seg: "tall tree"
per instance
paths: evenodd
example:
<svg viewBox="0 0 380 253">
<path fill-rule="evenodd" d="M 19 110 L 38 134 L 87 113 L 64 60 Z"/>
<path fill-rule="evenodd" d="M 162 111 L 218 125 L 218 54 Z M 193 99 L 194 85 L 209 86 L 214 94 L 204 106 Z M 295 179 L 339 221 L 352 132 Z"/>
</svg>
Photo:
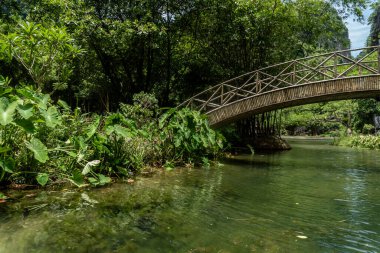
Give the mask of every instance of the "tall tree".
<svg viewBox="0 0 380 253">
<path fill-rule="evenodd" d="M 130 101 L 134 93 L 142 91 L 153 92 L 159 98 L 161 105 L 173 105 L 213 84 L 248 71 L 292 58 L 303 56 L 319 51 L 348 47 L 346 38 L 347 32 L 341 18 L 344 13 L 356 13 L 360 18 L 360 11 L 366 0 L 254 0 L 192 0 L 186 1 L 170 0 L 40 0 L 2 0 L 0 10 L 0 33 L 6 36 L 14 32 L 18 23 L 29 22 L 47 29 L 55 28 L 65 31 L 75 45 L 82 49 L 81 56 L 69 60 L 70 70 L 65 79 L 66 85 L 61 85 L 65 90 L 56 91 L 56 95 L 89 110 L 115 110 L 120 102 Z M 0 71 L 12 77 L 15 81 L 33 82 L 33 78 L 24 68 L 15 55 L 10 59 L 0 62 Z M 47 89 L 55 89 L 53 85 L 46 85 Z M 56 62 L 54 69 L 62 65 Z"/>
</svg>

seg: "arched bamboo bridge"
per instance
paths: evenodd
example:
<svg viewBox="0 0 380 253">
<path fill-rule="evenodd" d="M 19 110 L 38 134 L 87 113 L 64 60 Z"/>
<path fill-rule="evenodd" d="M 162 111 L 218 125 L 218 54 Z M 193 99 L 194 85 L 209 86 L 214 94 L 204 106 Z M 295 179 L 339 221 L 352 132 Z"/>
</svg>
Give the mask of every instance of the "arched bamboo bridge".
<svg viewBox="0 0 380 253">
<path fill-rule="evenodd" d="M 263 68 L 237 77 L 214 86 L 198 94 L 184 102 L 179 106 L 186 106 L 198 110 L 208 115 L 210 125 L 214 127 L 252 115 L 283 108 L 317 102 L 380 96 L 380 46 L 339 51 L 290 61 Z M 357 58 L 351 56 L 354 51 L 362 51 Z"/>
</svg>

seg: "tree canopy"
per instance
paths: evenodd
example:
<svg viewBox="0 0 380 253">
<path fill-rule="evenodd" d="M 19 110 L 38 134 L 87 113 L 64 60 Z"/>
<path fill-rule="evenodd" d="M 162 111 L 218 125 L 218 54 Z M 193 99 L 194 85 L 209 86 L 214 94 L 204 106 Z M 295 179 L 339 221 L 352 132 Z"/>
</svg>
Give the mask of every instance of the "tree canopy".
<svg viewBox="0 0 380 253">
<path fill-rule="evenodd" d="M 161 105 L 173 105 L 215 83 L 245 72 L 292 58 L 305 56 L 329 50 L 348 48 L 350 44 L 344 18 L 347 14 L 354 14 L 360 19 L 367 1 L 363 0 L 254 0 L 191 0 L 187 1 L 169 0 L 116 0 L 110 1 L 96 0 L 3 0 L 0 9 L 0 18 L 2 22 L 0 29 L 0 73 L 11 78 L 13 83 L 30 83 L 58 98 L 66 99 L 71 105 L 77 105 L 92 111 L 115 110 L 120 102 L 130 102 L 134 94 L 143 91 L 153 93 L 157 96 Z"/>
</svg>

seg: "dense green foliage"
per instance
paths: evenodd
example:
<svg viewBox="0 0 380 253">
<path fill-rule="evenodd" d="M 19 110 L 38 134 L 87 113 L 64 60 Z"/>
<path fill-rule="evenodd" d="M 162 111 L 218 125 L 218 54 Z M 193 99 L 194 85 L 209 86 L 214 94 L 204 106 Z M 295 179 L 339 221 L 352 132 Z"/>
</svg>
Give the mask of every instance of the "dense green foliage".
<svg viewBox="0 0 380 253">
<path fill-rule="evenodd" d="M 7 184 L 12 182 L 21 183 L 37 183 L 44 185 L 50 181 L 68 180 L 78 186 L 85 185 L 87 181 L 93 185 L 103 185 L 111 181 L 110 176 L 123 176 L 128 177 L 152 165 L 163 165 L 168 162 L 174 165 L 186 163 L 200 163 L 200 158 L 215 157 L 223 147 L 223 137 L 209 128 L 205 117 L 196 112 L 187 109 L 177 110 L 173 109 L 160 115 L 157 111 L 157 100 L 147 94 L 136 94 L 133 105 L 122 105 L 120 112 L 110 113 L 105 116 L 82 114 L 78 108 L 72 111 L 68 105 L 61 100 L 54 104 L 49 95 L 38 92 L 32 87 L 22 86 L 13 88 L 8 85 L 9 80 L 2 80 L 0 87 L 0 182 Z"/>
<path fill-rule="evenodd" d="M 161 105 L 173 105 L 213 84 L 239 74 L 264 66 L 292 58 L 306 56 L 320 51 L 348 48 L 349 44 L 346 28 L 342 19 L 347 13 L 354 13 L 360 17 L 366 0 L 299 0 L 295 1 L 263 0 L 252 1 L 212 0 L 182 1 L 172 0 L 112 1 L 74 0 L 57 0 L 25 1 L 3 0 L 0 9 L 0 74 L 12 77 L 12 85 L 20 83 L 31 83 L 54 97 L 65 100 L 72 106 L 78 106 L 87 111 L 100 111 L 117 110 L 120 102 L 132 102 L 133 95 L 142 91 L 155 94 Z"/>
<path fill-rule="evenodd" d="M 295 1 L 267 0 L 199 0 L 195 1 L 161 0 L 116 0 L 112 1 L 98 0 L 3 0 L 0 7 L 0 74 L 8 79 L 1 80 L 0 93 L 0 181 L 4 184 L 15 182 L 44 184 L 65 179 L 79 186 L 89 183 L 93 185 L 103 185 L 109 182 L 111 176 L 130 176 L 150 165 L 164 166 L 170 168 L 180 163 L 194 164 L 199 163 L 209 164 L 208 158 L 218 155 L 223 145 L 223 136 L 209 128 L 205 116 L 187 109 L 162 111 L 159 106 L 171 106 L 215 83 L 248 71 L 292 58 L 306 56 L 329 50 L 348 48 L 350 44 L 343 18 L 347 13 L 354 13 L 359 18 L 367 0 L 299 0 Z"/>
<path fill-rule="evenodd" d="M 338 145 L 344 146 L 361 148 L 374 149 L 380 150 L 380 136 L 366 135 L 367 136 L 361 135 L 356 135 L 352 136 L 347 136 L 339 139 L 335 141 L 335 144 Z"/>
<path fill-rule="evenodd" d="M 283 123 L 283 133 L 288 134 L 330 135 L 331 136 L 344 136 L 354 134 L 375 134 L 374 115 L 380 115 L 380 104 L 374 99 L 359 99 L 357 100 L 351 100 L 325 103 L 315 104 L 286 109 L 283 114 L 284 116 Z M 371 31 L 367 41 L 367 46 L 372 46 L 379 45 L 380 19 L 380 8 L 379 1 L 372 4 L 373 12 L 368 21 L 371 26 Z M 373 144 L 366 145 L 367 139 L 363 137 L 351 137 L 350 142 L 346 141 L 350 138 L 343 138 L 342 143 L 345 143 L 349 146 L 355 146 L 363 140 L 363 144 L 357 146 L 369 147 Z M 378 60 L 372 56 L 367 58 L 369 60 Z M 357 71 L 352 71 L 351 75 L 358 75 Z M 368 140 L 377 139 L 374 137 L 368 137 Z M 366 53 L 364 50 L 361 55 Z"/>
<path fill-rule="evenodd" d="M 368 20 L 368 24 L 372 25 L 371 26 L 370 35 L 368 36 L 367 43 L 368 46 L 372 46 L 379 45 L 380 33 L 380 2 L 378 1 L 376 1 L 376 2 L 372 4 L 372 7 L 373 11 L 371 15 Z"/>
<path fill-rule="evenodd" d="M 380 104 L 374 99 L 360 99 L 358 100 L 349 100 L 334 102 L 323 103 L 301 106 L 284 110 L 283 115 L 283 131 L 285 134 L 296 135 L 298 134 L 339 136 L 354 133 L 352 132 L 367 134 L 374 133 L 374 115 L 380 115 Z"/>
</svg>

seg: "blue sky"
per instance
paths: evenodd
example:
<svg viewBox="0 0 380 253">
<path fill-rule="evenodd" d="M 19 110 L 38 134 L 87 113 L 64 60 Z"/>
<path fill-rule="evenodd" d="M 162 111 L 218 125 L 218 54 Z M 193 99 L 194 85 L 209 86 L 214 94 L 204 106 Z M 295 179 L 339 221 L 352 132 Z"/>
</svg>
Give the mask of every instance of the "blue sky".
<svg viewBox="0 0 380 253">
<path fill-rule="evenodd" d="M 359 22 L 353 20 L 353 18 L 349 18 L 346 20 L 346 24 L 348 28 L 349 32 L 349 37 L 351 41 L 351 47 L 352 49 L 365 47 L 365 43 L 370 31 L 370 27 L 368 24 L 368 18 L 372 12 L 372 10 L 371 9 L 367 9 L 364 13 L 365 19 L 363 23 L 359 23 Z"/>
</svg>

